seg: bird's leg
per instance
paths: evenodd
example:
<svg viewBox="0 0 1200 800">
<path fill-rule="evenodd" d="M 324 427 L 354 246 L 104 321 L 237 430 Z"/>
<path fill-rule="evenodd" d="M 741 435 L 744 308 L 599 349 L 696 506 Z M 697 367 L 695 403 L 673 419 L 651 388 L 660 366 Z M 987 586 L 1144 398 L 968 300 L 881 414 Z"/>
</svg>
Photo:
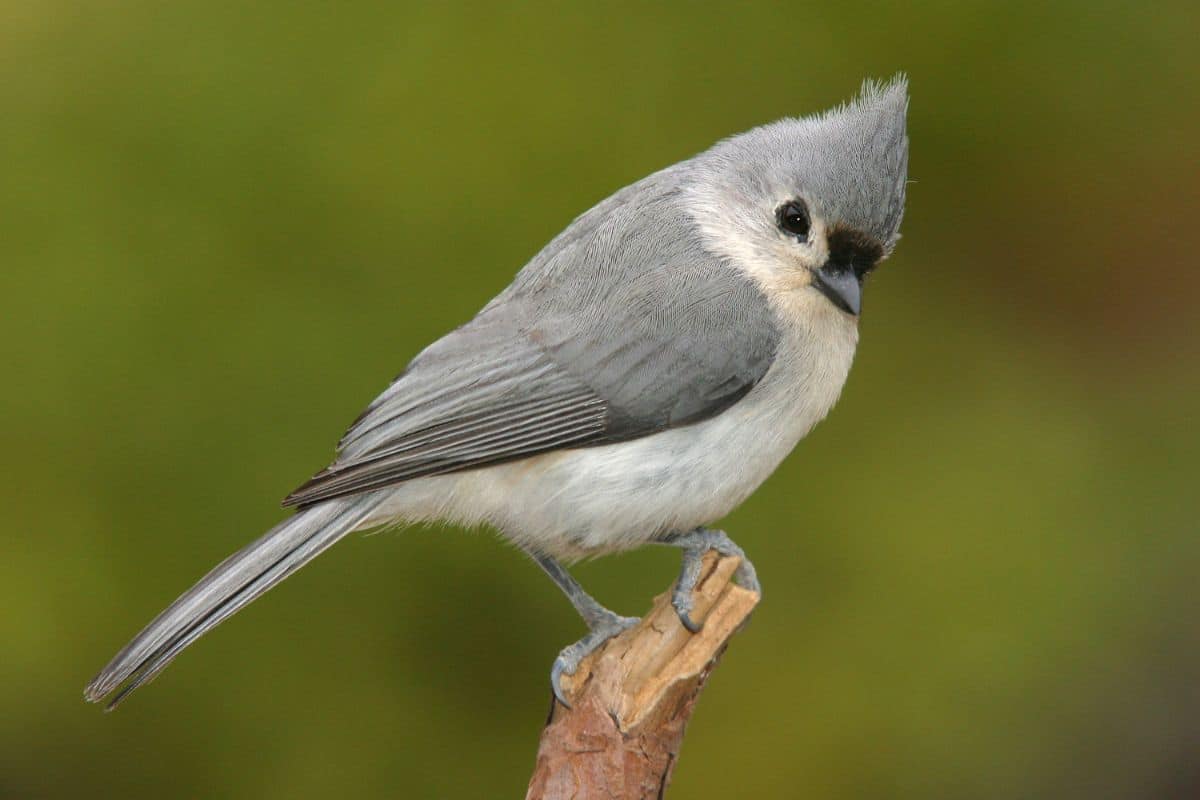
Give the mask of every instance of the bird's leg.
<svg viewBox="0 0 1200 800">
<path fill-rule="evenodd" d="M 560 680 L 563 674 L 574 674 L 583 658 L 592 652 L 609 639 L 628 629 L 638 622 L 637 617 L 623 617 L 604 607 L 588 594 L 560 563 L 549 556 L 534 554 L 533 558 L 559 587 L 571 602 L 589 628 L 589 633 L 578 641 L 563 649 L 554 662 L 551 673 L 551 685 L 556 698 L 566 707 L 570 707 L 560 686 Z"/>
<path fill-rule="evenodd" d="M 672 603 L 682 624 L 691 632 L 698 633 L 704 625 L 692 620 L 691 615 L 693 608 L 693 592 L 701 574 L 703 554 L 711 549 L 722 555 L 737 556 L 741 560 L 735 576 L 740 586 L 761 595 L 761 588 L 754 566 L 746 557 L 742 549 L 722 531 L 703 528 L 698 528 L 687 533 L 675 534 L 660 540 L 661 543 L 681 548 L 683 552 L 681 572 L 672 596 Z"/>
</svg>

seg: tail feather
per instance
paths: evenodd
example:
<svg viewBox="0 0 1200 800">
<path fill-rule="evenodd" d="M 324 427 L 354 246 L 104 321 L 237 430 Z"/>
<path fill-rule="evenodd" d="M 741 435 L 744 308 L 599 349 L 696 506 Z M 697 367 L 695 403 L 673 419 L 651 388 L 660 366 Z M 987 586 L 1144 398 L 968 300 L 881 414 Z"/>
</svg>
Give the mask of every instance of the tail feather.
<svg viewBox="0 0 1200 800">
<path fill-rule="evenodd" d="M 289 576 L 364 522 L 378 503 L 371 495 L 331 501 L 304 510 L 279 524 L 261 537 L 219 564 L 153 620 L 101 670 L 84 691 L 89 702 L 99 702 L 125 684 L 107 705 L 106 710 L 112 710 L 133 691 L 155 677 L 181 652 L 193 642 Z"/>
</svg>

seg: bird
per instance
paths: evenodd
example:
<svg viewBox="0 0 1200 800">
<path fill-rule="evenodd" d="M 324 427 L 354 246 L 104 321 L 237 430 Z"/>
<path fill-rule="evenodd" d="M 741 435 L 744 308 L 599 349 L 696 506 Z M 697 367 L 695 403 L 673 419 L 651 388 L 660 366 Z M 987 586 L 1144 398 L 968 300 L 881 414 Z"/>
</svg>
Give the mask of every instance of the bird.
<svg viewBox="0 0 1200 800">
<path fill-rule="evenodd" d="M 566 705 L 561 683 L 589 653 L 636 622 L 601 606 L 567 571 L 571 562 L 655 543 L 680 548 L 683 562 L 671 598 L 681 624 L 695 633 L 691 599 L 705 551 L 742 557 L 735 580 L 753 591 L 762 591 L 752 562 L 727 534 L 710 526 L 749 497 L 836 403 L 856 351 L 864 281 L 897 244 L 904 209 L 908 166 L 908 78 L 900 73 L 886 82 L 867 80 L 851 100 L 824 112 L 780 119 L 720 141 L 707 150 L 623 188 L 574 219 L 468 322 L 424 348 L 354 422 L 338 444 L 335 459 L 282 501 L 296 512 L 223 561 L 160 613 L 102 669 L 85 689 L 85 699 L 112 708 L 157 675 L 188 646 L 353 531 L 439 521 L 465 526 L 488 526 L 531 557 L 562 590 L 588 627 L 587 635 L 562 650 L 551 667 L 551 690 Z"/>
</svg>

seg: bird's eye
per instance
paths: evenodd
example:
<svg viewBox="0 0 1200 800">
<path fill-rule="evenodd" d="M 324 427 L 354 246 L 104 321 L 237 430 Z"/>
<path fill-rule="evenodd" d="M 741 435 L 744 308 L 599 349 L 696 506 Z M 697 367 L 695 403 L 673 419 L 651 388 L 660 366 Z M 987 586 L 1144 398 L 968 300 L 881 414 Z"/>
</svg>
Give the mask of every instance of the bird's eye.
<svg viewBox="0 0 1200 800">
<path fill-rule="evenodd" d="M 777 219 L 779 227 L 784 231 L 804 241 L 807 239 L 811 225 L 808 211 L 804 203 L 798 200 L 794 200 L 783 204 L 777 211 Z"/>
</svg>

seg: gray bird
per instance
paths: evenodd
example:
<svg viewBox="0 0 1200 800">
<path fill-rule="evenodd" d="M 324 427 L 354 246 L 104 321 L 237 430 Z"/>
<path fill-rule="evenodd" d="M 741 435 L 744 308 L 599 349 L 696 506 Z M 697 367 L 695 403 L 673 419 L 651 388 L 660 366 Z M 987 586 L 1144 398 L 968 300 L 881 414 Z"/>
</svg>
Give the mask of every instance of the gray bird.
<svg viewBox="0 0 1200 800">
<path fill-rule="evenodd" d="M 704 527 L 744 501 L 836 402 L 855 355 L 863 280 L 894 247 L 904 207 L 907 166 L 907 83 L 902 75 L 884 85 L 867 82 L 855 101 L 827 113 L 777 122 L 748 131 L 622 189 L 573 221 L 520 271 L 513 282 L 466 324 L 427 347 L 365 411 L 339 442 L 335 461 L 284 499 L 297 512 L 221 563 L 147 625 L 90 683 L 84 694 L 93 703 L 114 694 L 109 709 L 162 671 L 183 649 L 354 530 L 435 520 L 492 527 L 532 557 L 568 596 L 590 631 L 560 653 L 550 673 L 554 692 L 585 655 L 635 622 L 601 606 L 571 577 L 561 562 L 658 543 L 681 547 L 684 561 L 673 601 L 681 622 L 695 632 L 690 599 L 705 550 L 744 555 L 723 532 Z M 754 567 L 743 557 L 738 582 L 758 591 Z"/>
</svg>

